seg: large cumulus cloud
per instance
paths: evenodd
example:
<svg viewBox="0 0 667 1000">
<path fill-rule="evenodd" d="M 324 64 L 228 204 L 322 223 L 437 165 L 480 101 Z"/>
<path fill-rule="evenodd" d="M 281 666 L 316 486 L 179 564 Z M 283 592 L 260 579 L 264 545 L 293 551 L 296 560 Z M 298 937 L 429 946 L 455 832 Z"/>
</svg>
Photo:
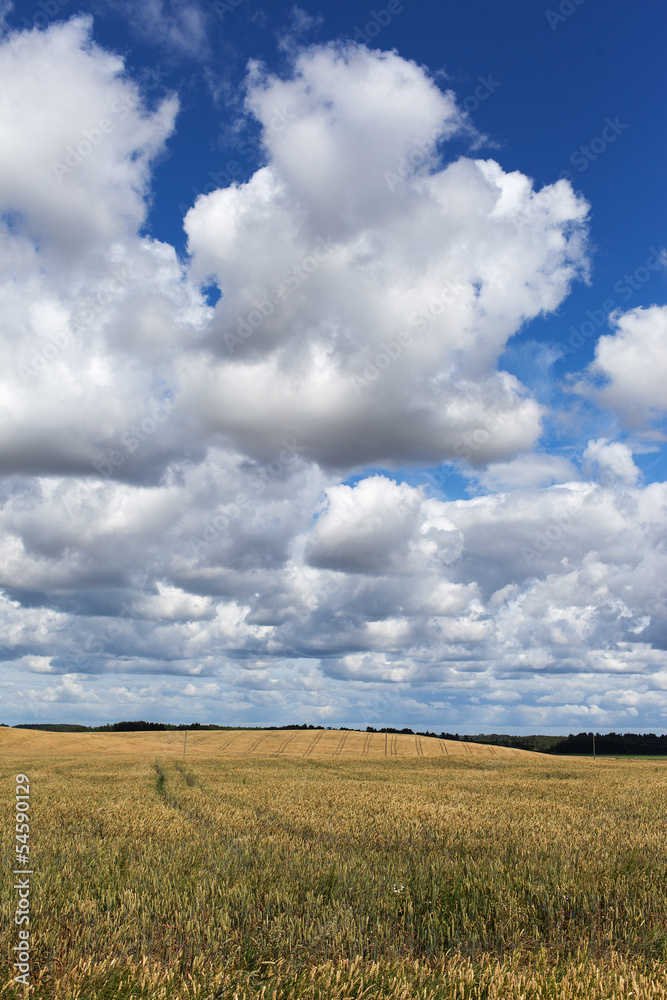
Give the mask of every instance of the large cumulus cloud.
<svg viewBox="0 0 667 1000">
<path fill-rule="evenodd" d="M 2 154 L 0 158 L 0 202 L 3 214 L 8 213 L 18 231 L 39 241 L 40 254 L 52 262 L 80 261 L 117 239 L 134 233 L 146 217 L 151 161 L 159 152 L 172 129 L 179 102 L 175 97 L 165 99 L 153 113 L 146 112 L 139 89 L 124 76 L 123 60 L 91 43 L 91 18 L 80 16 L 42 31 L 36 29 L 13 34 L 0 46 L 0 113 L 3 123 Z"/>
<path fill-rule="evenodd" d="M 665 388 L 667 381 L 667 307 L 654 305 L 648 308 L 637 308 L 612 317 L 613 334 L 601 336 L 596 345 L 595 358 L 589 373 L 605 384 L 592 393 L 598 402 L 616 413 L 627 426 L 642 429 L 657 420 L 664 420 L 667 403 Z"/>
<path fill-rule="evenodd" d="M 535 192 L 529 179 L 518 172 L 506 174 L 495 161 L 460 158 L 441 169 L 436 146 L 469 127 L 451 92 L 442 93 L 422 69 L 394 54 L 324 45 L 299 55 L 292 78 L 280 81 L 253 65 L 248 80 L 247 106 L 262 124 L 267 164 L 248 181 L 199 198 L 185 220 L 194 273 L 201 281 L 214 277 L 223 293 L 211 325 L 210 346 L 218 362 L 189 381 L 202 422 L 231 436 L 239 448 L 264 456 L 289 429 L 299 425 L 306 453 L 322 465 L 341 467 L 369 462 L 436 461 L 459 456 L 465 436 L 493 420 L 503 425 L 479 458 L 505 457 L 532 445 L 539 434 L 541 410 L 515 379 L 495 369 L 506 343 L 530 318 L 555 309 L 586 269 L 584 220 L 588 208 L 564 180 Z"/>
<path fill-rule="evenodd" d="M 564 180 L 536 192 L 523 174 L 505 174 L 495 162 L 462 158 L 440 169 L 434 137 L 443 141 L 471 130 L 452 93 L 442 93 L 423 69 L 392 54 L 323 45 L 298 56 L 291 79 L 269 78 L 258 65 L 249 70 L 247 108 L 262 124 L 268 163 L 249 180 L 199 198 L 186 219 L 191 259 L 186 269 L 170 247 L 139 235 L 147 213 L 151 164 L 173 130 L 178 101 L 172 96 L 150 110 L 117 58 L 90 42 L 91 21 L 81 16 L 43 31 L 20 32 L 2 45 L 7 141 L 0 155 L 3 220 L 3 329 L 5 428 L 0 456 L 7 470 L 102 474 L 127 479 L 157 480 L 172 459 L 225 441 L 256 459 L 271 460 L 297 430 L 303 454 L 322 465 L 341 469 L 369 462 L 437 461 L 463 456 L 466 437 L 493 422 L 496 431 L 474 457 L 482 462 L 530 448 L 540 433 L 542 409 L 513 376 L 497 370 L 496 362 L 508 339 L 535 315 L 554 309 L 586 268 L 583 226 L 587 208 Z M 203 301 L 200 286 L 214 278 L 224 293 L 213 314 Z M 429 155 L 411 156 L 426 134 Z"/>
<path fill-rule="evenodd" d="M 179 353 L 200 336 L 209 315 L 198 288 L 188 281 L 172 247 L 138 235 L 148 213 L 152 164 L 173 128 L 178 102 L 173 96 L 149 111 L 139 90 L 125 74 L 122 60 L 91 43 L 91 19 L 78 17 L 44 31 L 34 30 L 11 35 L 0 47 L 0 111 L 4 137 L 0 150 L 0 305 L 4 321 L 0 333 L 0 381 L 2 424 L 0 468 L 6 472 L 120 475 L 125 478 L 156 478 L 171 455 L 182 454 L 186 445 L 183 416 L 173 419 L 179 389 Z M 189 431 L 186 451 L 193 446 Z"/>
</svg>

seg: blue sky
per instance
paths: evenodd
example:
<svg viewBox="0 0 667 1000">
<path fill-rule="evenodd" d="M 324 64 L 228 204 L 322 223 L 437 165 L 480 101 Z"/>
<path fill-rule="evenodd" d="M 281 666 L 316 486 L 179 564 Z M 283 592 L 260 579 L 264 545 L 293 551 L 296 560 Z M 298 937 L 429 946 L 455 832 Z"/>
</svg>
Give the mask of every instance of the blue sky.
<svg viewBox="0 0 667 1000">
<path fill-rule="evenodd" d="M 663 5 L 646 3 L 639 14 L 618 1 L 400 3 L 378 4 L 102 2 L 45 2 L 4 4 L 2 118 L 7 141 L 0 156 L 4 385 L 1 509 L 4 721 L 106 722 L 122 718 L 256 724 L 400 725 L 450 731 L 564 732 L 583 729 L 667 730 L 664 389 L 667 372 L 667 238 L 664 207 Z"/>
</svg>

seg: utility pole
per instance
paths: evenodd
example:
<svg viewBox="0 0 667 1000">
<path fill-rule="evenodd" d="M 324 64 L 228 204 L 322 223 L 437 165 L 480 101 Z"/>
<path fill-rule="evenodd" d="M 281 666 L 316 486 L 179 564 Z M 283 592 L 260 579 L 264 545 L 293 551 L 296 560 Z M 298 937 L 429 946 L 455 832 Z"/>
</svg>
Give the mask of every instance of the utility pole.
<svg viewBox="0 0 667 1000">
<path fill-rule="evenodd" d="M 387 729 L 385 726 L 385 757 L 387 757 L 387 740 L 388 738 Z"/>
<path fill-rule="evenodd" d="M 595 734 L 593 734 L 593 758 L 595 761 L 596 757 L 595 740 Z"/>
<path fill-rule="evenodd" d="M 185 732 L 184 746 L 183 755 L 183 760 L 185 761 L 186 752 L 187 738 L 187 729 Z"/>
</svg>

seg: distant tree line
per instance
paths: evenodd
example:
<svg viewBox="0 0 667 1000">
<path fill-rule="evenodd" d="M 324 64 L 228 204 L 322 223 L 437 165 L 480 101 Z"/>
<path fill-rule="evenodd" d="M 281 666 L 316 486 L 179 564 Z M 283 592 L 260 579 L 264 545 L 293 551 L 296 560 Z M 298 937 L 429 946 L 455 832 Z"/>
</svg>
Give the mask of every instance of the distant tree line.
<svg viewBox="0 0 667 1000">
<path fill-rule="evenodd" d="M 366 732 L 371 733 L 380 732 L 378 733 L 417 735 L 437 735 L 435 734 L 420 733 L 414 734 L 412 729 L 406 727 L 406 728 L 399 729 L 391 727 L 382 727 L 381 729 L 377 729 L 371 726 L 366 726 Z"/>
<path fill-rule="evenodd" d="M 597 755 L 625 756 L 660 755 L 667 755 L 667 735 L 658 736 L 653 733 L 644 734 L 611 732 L 606 734 L 595 733 L 595 751 Z M 592 753 L 593 733 L 589 732 L 569 736 L 560 740 L 551 750 L 552 753 L 581 755 Z"/>
<path fill-rule="evenodd" d="M 18 728 L 54 732 L 132 732 L 151 731 L 232 730 L 240 728 L 255 728 L 260 729 L 264 727 L 236 727 L 197 723 L 187 724 L 174 724 L 139 721 L 124 721 L 93 727 L 74 724 L 18 724 L 13 728 Z"/>
<path fill-rule="evenodd" d="M 299 730 L 322 730 L 326 727 L 319 725 L 315 726 L 311 724 L 288 724 L 290 725 L 278 726 L 273 726 L 263 727 L 270 731 Z"/>
</svg>

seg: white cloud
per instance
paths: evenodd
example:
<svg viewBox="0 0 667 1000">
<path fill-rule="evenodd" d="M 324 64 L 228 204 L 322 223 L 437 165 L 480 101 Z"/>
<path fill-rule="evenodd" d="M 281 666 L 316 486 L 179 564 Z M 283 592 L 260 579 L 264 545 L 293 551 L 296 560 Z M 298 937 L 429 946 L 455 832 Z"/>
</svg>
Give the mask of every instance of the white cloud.
<svg viewBox="0 0 667 1000">
<path fill-rule="evenodd" d="M 644 426 L 653 420 L 663 417 L 667 406 L 665 387 L 667 383 L 667 306 L 652 306 L 648 308 L 636 308 L 614 317 L 615 334 L 600 337 L 596 345 L 595 359 L 590 369 L 592 374 L 603 377 L 607 384 L 593 394 L 600 404 L 612 410 L 631 426 Z"/>
<path fill-rule="evenodd" d="M 518 173 L 506 175 L 494 161 L 460 159 L 439 170 L 434 145 L 430 156 L 410 166 L 410 156 L 419 137 L 438 135 L 444 141 L 468 128 L 451 92 L 442 94 L 422 69 L 392 53 L 370 52 L 362 47 L 319 46 L 299 55 L 292 78 L 278 81 L 253 64 L 248 77 L 248 106 L 262 123 L 268 162 L 251 180 L 199 198 L 185 220 L 194 275 L 201 281 L 213 276 L 223 291 L 212 325 L 210 346 L 218 355 L 217 365 L 190 375 L 191 403 L 207 427 L 229 434 L 239 448 L 262 456 L 295 426 L 308 456 L 326 466 L 349 467 L 367 462 L 430 461 L 463 456 L 467 436 L 495 426 L 475 460 L 505 458 L 532 445 L 541 430 L 541 410 L 516 379 L 495 369 L 506 342 L 529 318 L 554 309 L 586 270 L 584 217 L 588 208 L 564 180 L 535 193 L 529 179 Z M 402 169 L 400 185 L 391 180 Z"/>
<path fill-rule="evenodd" d="M 207 26 L 211 16 L 211 11 L 207 6 L 196 2 L 174 2 L 174 0 L 143 0 L 139 5 L 123 0 L 111 0 L 111 6 L 125 17 L 131 31 L 153 46 L 170 55 L 185 55 L 200 59 L 208 54 Z"/>
<path fill-rule="evenodd" d="M 593 472 L 597 469 L 600 481 L 606 485 L 617 483 L 635 485 L 640 475 L 640 471 L 634 462 L 631 448 L 627 445 L 620 442 L 611 442 L 603 438 L 595 441 L 590 441 L 583 454 L 585 469 L 588 465 L 588 471 Z"/>
<path fill-rule="evenodd" d="M 0 148 L 0 212 L 10 214 L 18 233 L 39 243 L 39 255 L 52 265 L 88 261 L 114 241 L 135 233 L 146 217 L 151 162 L 162 149 L 173 125 L 178 106 L 176 98 L 166 98 L 152 114 L 144 111 L 139 90 L 124 75 L 123 60 L 97 47 L 90 39 L 91 18 L 79 16 L 41 31 L 36 29 L 15 34 L 0 45 L 0 117 L 3 123 L 3 138 Z"/>
<path fill-rule="evenodd" d="M 78 17 L 47 29 L 16 33 L 0 44 L 0 115 L 7 137 L 0 147 L 0 209 L 4 239 L 0 240 L 0 306 L 4 318 L 0 339 L 0 388 L 3 410 L 0 459 L 5 472 L 119 475 L 129 479 L 156 478 L 169 460 L 184 451 L 183 423 L 173 417 L 179 380 L 177 353 L 198 340 L 209 315 L 198 289 L 189 284 L 172 247 L 136 235 L 147 214 L 151 164 L 172 128 L 178 101 L 170 98 L 151 113 L 144 108 L 137 88 L 126 78 L 122 61 L 90 42 L 91 19 Z"/>
<path fill-rule="evenodd" d="M 571 462 L 561 456 L 538 453 L 520 454 L 509 462 L 492 462 L 479 476 L 481 483 L 491 490 L 497 490 L 535 487 L 571 481 L 579 478 L 579 474 Z"/>
<path fill-rule="evenodd" d="M 349 468 L 371 461 L 389 463 L 471 457 L 478 462 L 507 458 L 531 446 L 540 432 L 542 410 L 514 377 L 495 369 L 506 340 L 531 316 L 554 308 L 586 266 L 582 228 L 586 207 L 563 181 L 535 193 L 521 174 L 505 175 L 496 163 L 461 159 L 438 171 L 435 161 L 415 167 L 395 190 L 383 178 L 427 129 L 445 139 L 468 126 L 451 93 L 442 94 L 422 69 L 392 54 L 317 46 L 298 57 L 292 79 L 269 78 L 255 65 L 248 76 L 248 105 L 262 122 L 269 163 L 245 183 L 200 198 L 186 218 L 192 261 L 186 274 L 172 248 L 136 234 L 146 215 L 151 163 L 174 126 L 175 98 L 148 112 L 119 59 L 90 43 L 90 19 L 79 17 L 46 30 L 17 33 L 1 46 L 0 72 L 7 81 L 7 104 L 0 108 L 11 138 L 0 155 L 7 229 L 2 266 L 12 280 L 3 287 L 6 430 L 0 451 L 7 468 L 18 472 L 90 474 L 156 482 L 173 459 L 202 454 L 222 437 L 253 458 L 271 461 L 297 433 L 302 455 L 328 467 Z M 204 305 L 198 285 L 213 274 L 225 292 L 214 312 Z M 465 442 L 481 435 L 486 438 L 472 453 Z"/>
<path fill-rule="evenodd" d="M 435 559 L 434 570 L 458 557 L 461 549 L 461 536 L 444 514 L 444 506 L 436 501 L 424 501 L 421 493 L 404 484 L 399 485 L 384 476 L 376 476 L 363 480 L 354 488 L 342 485 L 328 489 L 328 502 L 326 510 L 319 518 L 306 548 L 306 558 L 311 565 L 350 572 L 381 574 L 404 574 L 424 569 L 426 563 Z"/>
</svg>

